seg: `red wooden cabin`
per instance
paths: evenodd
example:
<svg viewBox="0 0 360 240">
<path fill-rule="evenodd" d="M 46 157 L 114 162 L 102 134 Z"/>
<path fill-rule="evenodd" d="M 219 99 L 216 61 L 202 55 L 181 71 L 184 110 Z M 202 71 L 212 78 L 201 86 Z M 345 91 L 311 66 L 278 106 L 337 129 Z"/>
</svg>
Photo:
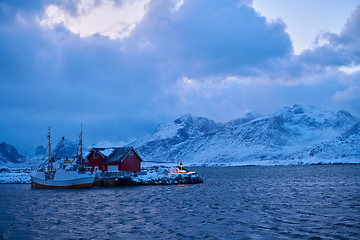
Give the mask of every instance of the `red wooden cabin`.
<svg viewBox="0 0 360 240">
<path fill-rule="evenodd" d="M 141 162 L 143 161 L 140 155 L 136 151 L 133 147 L 120 147 L 116 148 L 92 148 L 86 157 L 88 161 L 87 164 L 91 166 L 93 171 L 101 170 L 102 172 L 109 171 L 124 171 L 139 172 L 141 168 Z"/>
</svg>

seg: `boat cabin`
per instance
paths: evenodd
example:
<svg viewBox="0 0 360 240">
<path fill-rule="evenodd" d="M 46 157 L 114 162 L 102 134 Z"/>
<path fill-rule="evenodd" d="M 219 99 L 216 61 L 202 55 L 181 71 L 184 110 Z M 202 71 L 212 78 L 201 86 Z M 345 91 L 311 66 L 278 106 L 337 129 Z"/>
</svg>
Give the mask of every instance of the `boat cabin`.
<svg viewBox="0 0 360 240">
<path fill-rule="evenodd" d="M 91 148 L 89 152 L 86 157 L 88 166 L 91 166 L 92 170 L 96 171 L 100 170 L 104 172 L 118 171 L 122 171 L 139 172 L 141 168 L 141 163 L 143 160 L 141 157 L 133 147 L 119 147 L 115 148 Z"/>
</svg>

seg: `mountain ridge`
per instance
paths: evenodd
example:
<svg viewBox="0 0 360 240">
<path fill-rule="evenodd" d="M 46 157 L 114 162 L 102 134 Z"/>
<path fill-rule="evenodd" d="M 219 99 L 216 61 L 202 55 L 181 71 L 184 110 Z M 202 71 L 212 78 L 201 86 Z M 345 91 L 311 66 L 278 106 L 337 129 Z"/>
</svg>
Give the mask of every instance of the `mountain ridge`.
<svg viewBox="0 0 360 240">
<path fill-rule="evenodd" d="M 195 117 L 188 113 L 171 122 L 159 124 L 153 133 L 139 138 L 125 146 L 135 147 L 145 161 L 193 164 L 230 164 L 247 165 L 251 164 L 264 165 L 270 165 L 279 164 L 283 165 L 322 162 L 360 162 L 360 123 L 347 111 L 332 112 L 319 110 L 311 106 L 295 105 L 291 107 L 286 107 L 266 116 L 256 112 L 248 112 L 243 117 L 224 123 L 219 123 L 204 117 Z M 35 157 L 25 157 L 19 154 L 13 146 L 3 143 L 0 146 L 0 164 L 18 164 L 25 163 L 28 158 L 29 163 L 42 156 L 46 150 L 42 145 L 36 149 Z M 66 140 L 58 153 L 58 157 L 71 157 L 76 154 L 78 145 L 76 140 Z"/>
<path fill-rule="evenodd" d="M 27 160 L 26 157 L 18 153 L 17 149 L 13 146 L 4 142 L 3 142 L 1 143 L 0 144 L 0 163 L 13 163 L 17 164 L 19 163 L 23 163 Z"/>
<path fill-rule="evenodd" d="M 285 107 L 270 115 L 253 114 L 249 113 L 242 118 L 236 119 L 226 123 L 216 123 L 212 120 L 201 117 L 193 117 L 189 114 L 183 116 L 170 123 L 160 124 L 154 133 L 140 138 L 129 144 L 137 149 L 146 161 L 197 163 L 229 163 L 233 162 L 244 163 L 251 161 L 283 162 L 287 160 L 302 162 L 312 158 L 337 159 L 341 161 L 341 156 L 335 152 L 342 152 L 335 139 L 358 124 L 353 116 L 344 110 L 334 113 L 326 111 L 321 111 L 314 107 L 310 106 L 294 105 L 293 108 Z M 345 158 L 359 158 L 360 147 L 354 141 L 342 143 L 341 147 L 349 152 Z M 325 153 L 314 149 L 320 149 L 321 144 L 334 145 L 326 148 L 329 152 Z M 354 135 L 353 139 L 359 139 L 359 135 Z M 329 149 L 338 149 L 332 151 Z"/>
</svg>

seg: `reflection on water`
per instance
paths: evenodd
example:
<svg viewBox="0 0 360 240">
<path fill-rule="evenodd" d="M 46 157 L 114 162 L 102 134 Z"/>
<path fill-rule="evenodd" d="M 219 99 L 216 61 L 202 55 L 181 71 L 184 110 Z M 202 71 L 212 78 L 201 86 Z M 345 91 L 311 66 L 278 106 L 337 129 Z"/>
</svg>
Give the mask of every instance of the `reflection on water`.
<svg viewBox="0 0 360 240">
<path fill-rule="evenodd" d="M 78 190 L 31 189 L 29 185 L 0 185 L 0 239 L 273 239 L 291 239 L 296 238 L 311 239 L 360 239 L 360 165 L 341 165 L 339 166 L 291 166 L 261 167 L 209 167 L 188 169 L 198 172 L 205 181 L 203 184 L 123 187 L 115 188 L 98 188 Z"/>
</svg>

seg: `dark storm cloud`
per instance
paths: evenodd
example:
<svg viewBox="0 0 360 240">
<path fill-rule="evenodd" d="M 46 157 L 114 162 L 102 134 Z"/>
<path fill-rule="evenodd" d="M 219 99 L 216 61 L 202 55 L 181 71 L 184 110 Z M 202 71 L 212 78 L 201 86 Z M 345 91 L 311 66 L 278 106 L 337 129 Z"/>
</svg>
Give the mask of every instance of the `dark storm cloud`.
<svg viewBox="0 0 360 240">
<path fill-rule="evenodd" d="M 115 140 L 119 137 L 128 139 L 138 135 L 147 133 L 149 122 L 136 127 L 137 118 L 144 119 L 149 110 L 150 98 L 156 83 L 151 83 L 148 79 L 154 75 L 151 71 L 143 69 L 146 63 L 128 58 L 126 53 L 122 52 L 120 43 L 98 35 L 86 38 L 82 38 L 70 32 L 60 24 L 53 29 L 42 28 L 33 15 L 33 11 L 26 12 L 11 5 L 13 14 L 21 14 L 0 26 L 1 43 L 0 78 L 1 83 L 0 94 L 0 110 L 3 116 L 0 120 L 2 138 L 10 143 L 24 141 L 23 145 L 40 144 L 43 135 L 40 131 L 49 125 L 63 129 L 65 135 L 74 135 L 74 125 L 78 126 L 82 122 L 93 128 L 88 129 L 87 137 L 101 132 L 105 135 L 112 135 L 109 140 Z M 94 143 L 99 140 L 106 140 L 106 136 L 93 136 Z M 119 124 L 125 129 L 114 134 L 113 129 L 118 129 Z M 134 126 L 128 127 L 130 121 Z M 128 116 L 135 118 L 131 120 Z"/>
<path fill-rule="evenodd" d="M 284 31 L 285 25 L 280 21 L 269 24 L 264 17 L 260 17 L 253 9 L 245 5 L 239 5 L 239 1 L 226 1 L 226 4 L 218 1 L 201 1 L 185 1 L 178 11 L 173 12 L 168 5 L 169 1 L 154 1 L 150 8 L 146 17 L 127 41 L 135 48 L 143 45 L 142 51 L 156 51 L 160 56 L 165 69 L 171 69 L 175 74 L 189 77 L 204 78 L 216 75 L 232 75 L 236 74 L 245 75 L 251 74 L 250 68 L 263 63 L 267 60 L 276 57 L 282 57 L 290 55 L 292 51 L 290 38 Z"/>
</svg>

